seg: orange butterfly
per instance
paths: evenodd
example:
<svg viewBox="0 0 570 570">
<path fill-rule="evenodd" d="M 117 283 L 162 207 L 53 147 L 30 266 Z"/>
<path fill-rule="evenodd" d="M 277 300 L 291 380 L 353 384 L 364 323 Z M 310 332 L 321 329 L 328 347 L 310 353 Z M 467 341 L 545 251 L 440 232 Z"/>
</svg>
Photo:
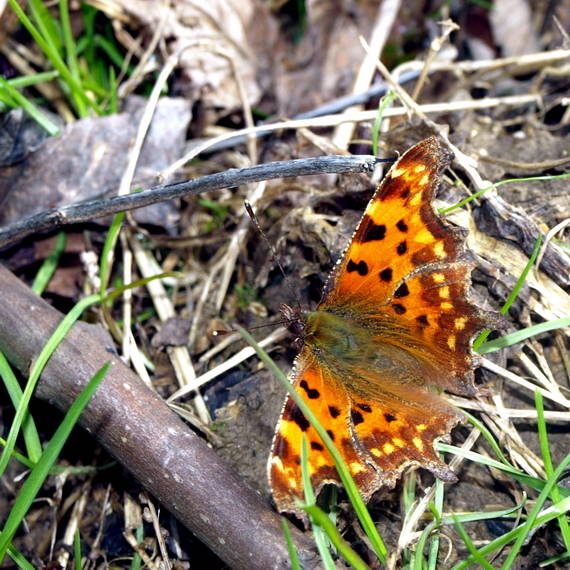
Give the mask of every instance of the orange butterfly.
<svg viewBox="0 0 570 570">
<path fill-rule="evenodd" d="M 433 387 L 466 396 L 476 395 L 472 369 L 471 341 L 475 334 L 489 324 L 489 317 L 468 300 L 472 262 L 466 255 L 464 231 L 450 226 L 437 214 L 432 205 L 442 171 L 450 164 L 452 156 L 434 136 L 409 149 L 392 167 L 370 201 L 346 251 L 328 281 L 321 303 L 299 323 L 292 319 L 291 331 L 302 325 L 302 350 L 296 360 L 292 375 L 295 390 L 313 410 L 340 451 L 365 500 L 381 487 L 392 487 L 404 469 L 412 463 L 428 469 L 442 481 L 456 481 L 454 473 L 437 457 L 433 443 L 449 435 L 451 429 L 462 420 L 461 414 L 429 389 Z M 293 497 L 303 498 L 300 461 L 302 434 L 306 434 L 309 445 L 309 471 L 316 493 L 327 483 L 340 484 L 332 459 L 317 434 L 289 395 L 276 428 L 268 469 L 271 488 L 278 509 L 303 516 Z M 284 317 L 291 319 L 291 309 L 285 308 Z"/>
</svg>

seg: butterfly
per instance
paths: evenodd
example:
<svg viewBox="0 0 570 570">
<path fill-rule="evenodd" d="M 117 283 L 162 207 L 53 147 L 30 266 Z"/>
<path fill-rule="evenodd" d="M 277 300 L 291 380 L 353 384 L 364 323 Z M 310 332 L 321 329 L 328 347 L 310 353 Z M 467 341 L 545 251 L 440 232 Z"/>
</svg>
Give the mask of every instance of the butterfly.
<svg viewBox="0 0 570 570">
<path fill-rule="evenodd" d="M 475 396 L 471 342 L 474 336 L 489 325 L 490 317 L 469 300 L 470 276 L 474 262 L 465 248 L 465 231 L 448 224 L 434 209 L 432 201 L 440 185 L 441 174 L 454 157 L 435 136 L 415 145 L 397 160 L 374 193 L 349 244 L 329 278 L 317 309 L 300 316 L 285 305 L 282 313 L 292 332 L 298 332 L 302 346 L 290 376 L 294 388 L 316 415 L 342 455 L 364 499 L 380 489 L 393 487 L 404 469 L 413 464 L 427 469 L 444 482 L 457 481 L 454 472 L 438 457 L 433 444 L 448 437 L 452 428 L 462 421 L 462 414 L 437 395 L 442 389 L 464 396 Z M 303 433 L 307 436 L 309 474 L 316 493 L 327 483 L 341 485 L 333 461 L 318 435 L 289 395 L 278 422 L 268 465 L 270 487 L 278 510 L 304 516 L 294 498 L 303 499 L 300 459 Z"/>
</svg>

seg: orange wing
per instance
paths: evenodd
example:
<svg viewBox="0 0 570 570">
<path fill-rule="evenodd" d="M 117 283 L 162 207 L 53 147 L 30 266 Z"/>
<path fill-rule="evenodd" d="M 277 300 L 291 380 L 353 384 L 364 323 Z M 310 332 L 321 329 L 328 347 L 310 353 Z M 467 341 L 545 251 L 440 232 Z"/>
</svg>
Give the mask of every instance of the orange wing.
<svg viewBox="0 0 570 570">
<path fill-rule="evenodd" d="M 309 471 L 314 489 L 317 494 L 325 483 L 341 484 L 331 457 L 314 429 L 305 418 L 291 397 L 287 396 L 276 430 L 268 468 L 269 479 L 274 499 L 280 511 L 294 512 L 304 519 L 302 511 L 298 508 L 293 497 L 303 500 L 304 496 L 302 484 L 300 462 L 302 435 L 306 435 L 309 448 Z M 354 444 L 353 436 L 350 430 L 350 401 L 344 387 L 336 382 L 331 372 L 317 365 L 309 348 L 305 347 L 297 359 L 293 383 L 296 390 L 303 399 L 314 411 L 339 450 L 352 475 L 360 489 L 369 489 L 371 493 L 379 486 L 379 479 L 375 469 L 363 461 Z"/>
<path fill-rule="evenodd" d="M 475 333 L 488 323 L 488 317 L 468 300 L 472 259 L 465 252 L 465 232 L 448 224 L 434 209 L 431 201 L 439 188 L 441 172 L 451 163 L 452 155 L 443 148 L 436 137 L 431 137 L 412 147 L 390 169 L 369 203 L 348 247 L 326 286 L 326 291 L 317 310 L 328 311 L 354 310 L 372 320 L 386 319 L 389 323 L 398 323 L 398 331 L 379 341 L 414 345 L 423 358 L 442 366 L 453 374 L 433 377 L 429 383 L 463 395 L 474 395 L 470 371 L 472 365 L 470 342 Z"/>
</svg>

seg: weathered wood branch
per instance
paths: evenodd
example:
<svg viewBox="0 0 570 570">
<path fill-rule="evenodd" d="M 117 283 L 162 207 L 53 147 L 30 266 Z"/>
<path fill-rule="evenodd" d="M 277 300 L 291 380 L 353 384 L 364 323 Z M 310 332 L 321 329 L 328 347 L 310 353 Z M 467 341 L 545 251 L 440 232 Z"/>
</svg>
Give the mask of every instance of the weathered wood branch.
<svg viewBox="0 0 570 570">
<path fill-rule="evenodd" d="M 97 326 L 78 323 L 72 329 L 48 362 L 37 388 L 36 395 L 65 411 L 95 372 L 106 362 L 112 362 L 109 372 L 82 415 L 80 423 L 172 513 L 190 530 L 232 568 L 254 569 L 289 568 L 289 560 L 278 517 L 258 494 L 246 485 L 208 445 L 182 422 L 179 417 L 128 368 L 119 359 L 111 342 L 105 341 L 106 333 Z M 12 364 L 24 374 L 62 318 L 62 314 L 34 293 L 0 263 L 0 289 L 2 296 L 0 307 L 0 349 Z M 304 568 L 316 568 L 312 541 L 295 528 L 291 530 Z"/>
<path fill-rule="evenodd" d="M 0 230 L 0 249 L 9 246 L 30 235 L 64 226 L 83 222 L 177 198 L 190 194 L 198 194 L 204 192 L 272 179 L 326 173 L 371 172 L 376 164 L 382 160 L 370 155 L 338 156 L 334 155 L 320 157 L 273 162 L 240 169 L 230 169 L 223 172 L 209 175 L 196 179 L 168 185 L 159 186 L 139 192 L 104 199 L 87 201 L 60 207 L 28 217 Z"/>
</svg>

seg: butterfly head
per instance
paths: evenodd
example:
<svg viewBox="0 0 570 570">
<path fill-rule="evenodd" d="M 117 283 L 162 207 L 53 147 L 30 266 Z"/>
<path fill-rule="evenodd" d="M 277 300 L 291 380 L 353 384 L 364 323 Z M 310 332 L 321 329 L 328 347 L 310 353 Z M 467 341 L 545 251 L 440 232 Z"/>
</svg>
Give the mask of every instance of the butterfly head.
<svg viewBox="0 0 570 570">
<path fill-rule="evenodd" d="M 282 304 L 280 307 L 280 311 L 282 319 L 282 323 L 287 329 L 290 332 L 294 335 L 293 345 L 295 349 L 299 350 L 303 347 L 305 340 L 305 317 L 302 311 L 297 307 L 292 307 L 287 304 Z"/>
</svg>

